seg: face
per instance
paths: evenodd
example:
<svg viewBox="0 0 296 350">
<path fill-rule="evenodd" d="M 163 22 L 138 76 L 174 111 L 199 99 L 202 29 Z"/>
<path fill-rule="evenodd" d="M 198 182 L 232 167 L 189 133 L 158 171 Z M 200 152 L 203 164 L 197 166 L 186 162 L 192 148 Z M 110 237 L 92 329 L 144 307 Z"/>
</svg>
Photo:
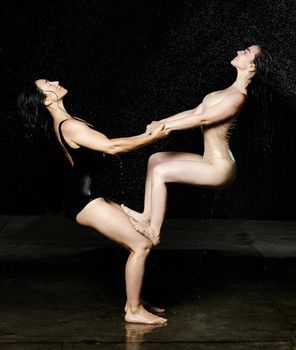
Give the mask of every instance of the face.
<svg viewBox="0 0 296 350">
<path fill-rule="evenodd" d="M 254 66 L 254 60 L 257 55 L 260 54 L 261 50 L 259 46 L 257 45 L 252 45 L 245 49 L 246 50 L 237 51 L 237 56 L 230 62 L 233 66 L 242 70 L 247 70 L 253 66 Z"/>
<path fill-rule="evenodd" d="M 45 79 L 39 79 L 35 81 L 36 86 L 46 95 L 47 99 L 48 99 L 53 102 L 58 102 L 56 101 L 60 100 L 67 94 L 68 90 L 61 86 L 60 86 L 58 81 L 49 81 Z"/>
</svg>

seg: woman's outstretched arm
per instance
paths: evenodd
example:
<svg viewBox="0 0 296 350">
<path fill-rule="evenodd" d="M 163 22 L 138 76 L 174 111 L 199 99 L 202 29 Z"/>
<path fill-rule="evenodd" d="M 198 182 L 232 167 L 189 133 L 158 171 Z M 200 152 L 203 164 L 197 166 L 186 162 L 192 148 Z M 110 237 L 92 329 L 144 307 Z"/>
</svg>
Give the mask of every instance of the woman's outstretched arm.
<svg viewBox="0 0 296 350">
<path fill-rule="evenodd" d="M 119 138 L 110 139 L 105 135 L 91 128 L 83 122 L 74 119 L 70 119 L 62 124 L 63 134 L 66 140 L 72 147 L 81 146 L 94 150 L 115 155 L 132 151 L 163 138 L 169 134 L 169 130 L 164 129 L 165 124 L 161 123 L 158 126 L 151 129 L 150 133 L 144 133 L 136 136 Z"/>
<path fill-rule="evenodd" d="M 228 96 L 218 103 L 212 106 L 207 108 L 201 112 L 197 111 L 178 119 L 172 120 L 168 120 L 165 124 L 165 128 L 171 131 L 195 128 L 205 125 L 215 124 L 216 123 L 222 121 L 231 117 L 238 113 L 246 97 L 239 93 Z"/>
<path fill-rule="evenodd" d="M 202 104 L 201 104 L 196 107 L 196 108 L 188 110 L 181 112 L 169 117 L 165 118 L 162 119 L 157 122 L 161 122 L 166 123 L 166 122 L 176 120 L 181 119 L 185 117 L 191 116 L 194 113 L 201 113 L 202 109 Z M 152 123 L 153 125 L 153 122 Z"/>
</svg>

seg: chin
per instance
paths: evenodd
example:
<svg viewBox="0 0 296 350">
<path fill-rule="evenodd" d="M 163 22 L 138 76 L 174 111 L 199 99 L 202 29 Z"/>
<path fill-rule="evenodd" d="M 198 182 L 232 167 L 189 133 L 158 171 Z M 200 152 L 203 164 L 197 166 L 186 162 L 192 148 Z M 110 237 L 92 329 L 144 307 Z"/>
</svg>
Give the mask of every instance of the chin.
<svg viewBox="0 0 296 350">
<path fill-rule="evenodd" d="M 231 60 L 230 64 L 235 67 L 236 67 L 236 62 L 234 58 L 233 60 Z"/>
</svg>

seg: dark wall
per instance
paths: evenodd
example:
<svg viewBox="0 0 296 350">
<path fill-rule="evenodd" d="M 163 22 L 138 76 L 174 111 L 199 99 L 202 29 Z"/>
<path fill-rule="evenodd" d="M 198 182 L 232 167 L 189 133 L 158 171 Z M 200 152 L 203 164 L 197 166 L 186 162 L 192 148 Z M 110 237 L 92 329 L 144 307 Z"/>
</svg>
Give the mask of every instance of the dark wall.
<svg viewBox="0 0 296 350">
<path fill-rule="evenodd" d="M 220 192 L 182 185 L 169 185 L 168 217 L 223 217 L 278 219 L 296 219 L 294 200 L 296 194 L 295 175 L 295 95 L 295 3 L 291 0 L 275 1 L 211 0 L 170 2 L 166 1 L 83 1 L 73 0 L 68 1 L 26 1 L 26 6 L 13 1 L 1 5 L 3 27 L 1 31 L 2 80 L 1 123 L 0 213 L 31 213 L 62 212 L 63 188 L 67 179 L 67 165 L 61 151 L 53 141 L 37 140 L 26 141 L 21 120 L 16 111 L 16 97 L 25 81 L 44 78 L 60 81 L 69 91 L 64 103 L 70 113 L 88 120 L 110 137 L 128 136 L 142 132 L 148 122 L 196 106 L 208 91 L 224 88 L 235 80 L 235 72 L 229 63 L 237 50 L 253 43 L 265 43 L 274 57 L 274 66 L 269 81 L 273 96 L 266 123 L 262 123 L 263 112 L 248 106 L 240 117 L 231 139 L 231 147 L 238 164 L 238 177 L 232 186 Z M 142 208 L 146 166 L 149 155 L 157 151 L 168 150 L 202 152 L 202 136 L 199 129 L 172 133 L 169 138 L 132 153 L 122 156 L 126 203 L 138 209 Z M 114 186 L 118 185 L 118 177 L 114 173 Z"/>
</svg>

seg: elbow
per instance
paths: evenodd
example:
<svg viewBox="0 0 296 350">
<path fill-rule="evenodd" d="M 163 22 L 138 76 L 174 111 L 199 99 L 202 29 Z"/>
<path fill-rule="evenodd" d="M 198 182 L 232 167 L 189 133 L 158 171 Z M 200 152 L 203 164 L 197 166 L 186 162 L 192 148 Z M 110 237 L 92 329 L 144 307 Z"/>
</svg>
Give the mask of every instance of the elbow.
<svg viewBox="0 0 296 350">
<path fill-rule="evenodd" d="M 115 156 L 117 156 L 127 152 L 127 150 L 125 150 L 117 148 L 118 149 L 113 149 L 111 154 Z"/>
<path fill-rule="evenodd" d="M 112 148 L 108 148 L 105 153 L 112 155 L 117 155 L 117 154 L 116 150 Z"/>
<path fill-rule="evenodd" d="M 201 126 L 205 126 L 211 123 L 206 119 L 202 119 L 204 120 L 201 120 Z"/>
<path fill-rule="evenodd" d="M 113 142 L 109 144 L 106 150 L 106 154 L 107 152 L 108 154 L 116 156 L 126 152 L 126 151 L 121 145 L 117 144 L 114 142 Z"/>
<path fill-rule="evenodd" d="M 116 156 L 117 155 L 121 154 L 122 153 L 123 153 L 121 150 L 116 147 L 112 147 L 108 148 L 105 152 L 105 153 Z"/>
</svg>

